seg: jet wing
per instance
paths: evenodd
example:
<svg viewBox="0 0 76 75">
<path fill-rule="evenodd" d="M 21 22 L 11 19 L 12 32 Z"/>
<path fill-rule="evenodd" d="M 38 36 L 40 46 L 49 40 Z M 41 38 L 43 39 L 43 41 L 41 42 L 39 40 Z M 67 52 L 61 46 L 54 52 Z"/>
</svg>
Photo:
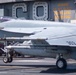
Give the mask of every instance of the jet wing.
<svg viewBox="0 0 76 75">
<path fill-rule="evenodd" d="M 46 40 L 46 38 L 30 38 L 29 36 L 26 36 L 22 37 L 10 37 L 0 38 L 0 41 L 12 41 L 10 40 L 15 41 L 19 41 L 17 40 L 21 41 L 20 40 L 24 41 L 29 40 L 38 40 L 36 41 L 41 40 Z"/>
<path fill-rule="evenodd" d="M 42 40 L 43 38 L 44 42 L 45 40 L 48 45 L 61 46 L 69 46 L 76 47 L 76 31 L 75 33 L 76 29 L 76 28 L 72 27 L 57 27 L 59 28 L 55 27 L 50 27 L 52 28 L 47 28 L 41 32 L 31 36 L 30 37 L 33 42 L 34 39 L 36 43 L 36 39 L 38 42 L 38 39 L 41 39 Z"/>
<path fill-rule="evenodd" d="M 34 42 L 37 43 L 39 41 L 44 44 L 44 42 L 42 42 L 43 41 L 45 41 L 47 45 L 51 45 L 60 46 L 71 46 L 76 47 L 76 27 L 71 27 L 73 26 L 69 27 L 64 27 L 66 26 L 58 27 L 60 26 L 56 27 L 55 26 L 53 27 L 48 27 L 44 29 L 41 30 L 40 28 L 41 31 L 36 32 L 35 34 L 28 37 L 24 37 L 20 38 L 17 37 L 17 39 L 16 37 L 12 38 L 8 38 L 8 37 L 3 40 L 18 40 L 16 39 L 20 40 L 31 40 L 34 44 Z M 40 42 L 38 43 L 40 44 Z M 2 39 L 1 38 L 1 40 L 2 40 Z"/>
<path fill-rule="evenodd" d="M 0 30 L 9 32 L 18 33 L 22 33 L 29 34 L 33 34 L 42 30 L 42 27 L 41 29 L 35 28 L 37 29 L 33 28 L 4 28 Z"/>
</svg>

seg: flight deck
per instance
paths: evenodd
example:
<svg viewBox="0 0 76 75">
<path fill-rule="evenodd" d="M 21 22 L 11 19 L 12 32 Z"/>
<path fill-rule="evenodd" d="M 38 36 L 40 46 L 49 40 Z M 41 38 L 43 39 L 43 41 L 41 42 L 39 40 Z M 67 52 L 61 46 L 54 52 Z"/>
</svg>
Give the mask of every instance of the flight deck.
<svg viewBox="0 0 76 75">
<path fill-rule="evenodd" d="M 76 73 L 76 61 L 72 60 L 68 60 L 68 66 L 66 70 L 57 69 L 55 65 L 56 60 L 55 59 L 47 58 L 14 58 L 13 62 L 11 63 L 6 63 L 8 64 L 3 63 L 2 58 L 0 58 L 0 75 L 55 75 L 59 74 L 57 75 L 62 74 L 67 75 L 65 74 L 70 75 L 75 75 Z"/>
</svg>

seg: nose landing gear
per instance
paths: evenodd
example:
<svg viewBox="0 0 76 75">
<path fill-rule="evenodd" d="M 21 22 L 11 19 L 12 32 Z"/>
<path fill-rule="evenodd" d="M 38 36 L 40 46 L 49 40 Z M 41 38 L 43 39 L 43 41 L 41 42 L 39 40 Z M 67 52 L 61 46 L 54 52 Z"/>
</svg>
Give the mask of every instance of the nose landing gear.
<svg viewBox="0 0 76 75">
<path fill-rule="evenodd" d="M 13 56 L 12 58 L 11 54 L 6 54 L 6 56 L 4 56 L 3 61 L 5 63 L 11 63 L 13 60 Z"/>
</svg>

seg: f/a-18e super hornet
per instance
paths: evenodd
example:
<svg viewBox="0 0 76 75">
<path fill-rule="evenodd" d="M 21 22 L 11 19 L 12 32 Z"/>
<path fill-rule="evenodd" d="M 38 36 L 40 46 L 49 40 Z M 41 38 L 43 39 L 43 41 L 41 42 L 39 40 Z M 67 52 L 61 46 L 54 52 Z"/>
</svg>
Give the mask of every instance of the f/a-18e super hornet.
<svg viewBox="0 0 76 75">
<path fill-rule="evenodd" d="M 67 64 L 66 59 L 76 59 L 76 25 L 74 24 L 67 23 L 57 22 L 42 21 L 28 20 L 23 20 L 17 19 L 19 20 L 12 19 L 14 20 L 11 20 L 3 22 L 0 23 L 0 38 L 1 38 L 0 40 L 2 40 L 4 39 L 2 38 L 6 38 L 3 40 L 6 40 L 6 41 L 11 40 L 9 41 L 14 40 L 23 40 L 24 42 L 20 45 L 21 44 L 13 45 L 6 45 L 4 49 L 2 50 L 7 50 L 6 55 L 3 60 L 5 63 L 10 62 L 12 62 L 13 58 L 11 54 L 10 55 L 9 51 L 13 51 L 12 50 L 24 55 L 28 55 L 39 56 L 44 57 L 57 58 L 56 65 L 58 68 L 62 69 L 67 67 Z M 27 36 L 29 37 L 26 37 Z"/>
</svg>

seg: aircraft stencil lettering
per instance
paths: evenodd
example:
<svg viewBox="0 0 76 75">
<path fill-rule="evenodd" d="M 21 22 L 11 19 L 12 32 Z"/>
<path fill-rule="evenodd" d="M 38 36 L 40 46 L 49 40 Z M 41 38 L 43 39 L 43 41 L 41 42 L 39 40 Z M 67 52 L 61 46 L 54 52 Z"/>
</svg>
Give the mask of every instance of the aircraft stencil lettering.
<svg viewBox="0 0 76 75">
<path fill-rule="evenodd" d="M 76 42 L 72 41 L 65 41 L 70 45 L 76 45 Z"/>
</svg>

